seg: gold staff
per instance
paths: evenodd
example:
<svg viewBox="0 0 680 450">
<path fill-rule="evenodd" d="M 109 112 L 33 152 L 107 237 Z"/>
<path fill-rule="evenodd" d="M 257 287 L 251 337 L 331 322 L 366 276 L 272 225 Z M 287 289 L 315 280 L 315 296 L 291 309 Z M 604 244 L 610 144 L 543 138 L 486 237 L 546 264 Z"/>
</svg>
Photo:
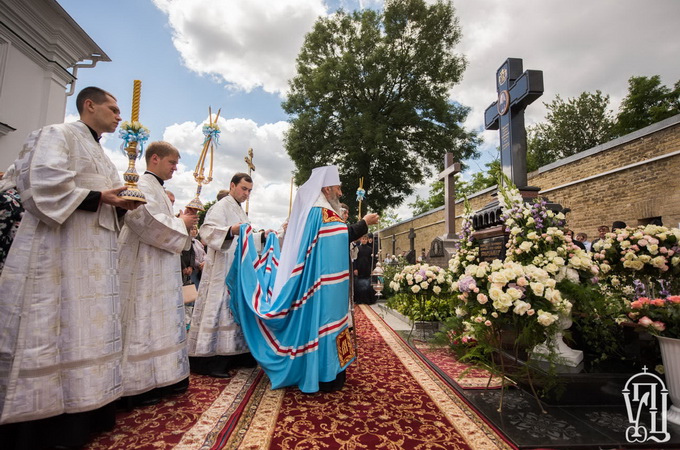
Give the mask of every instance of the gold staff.
<svg viewBox="0 0 680 450">
<path fill-rule="evenodd" d="M 187 208 L 192 208 L 200 211 L 204 211 L 204 207 L 199 197 L 203 186 L 206 185 L 212 181 L 214 150 L 215 146 L 218 145 L 220 130 L 217 124 L 221 110 L 220 108 L 213 121 L 211 107 L 209 107 L 209 114 L 208 123 L 203 125 L 203 133 L 205 137 L 202 150 L 193 174 L 195 180 L 198 184 L 195 197 L 187 206 Z M 205 163 L 209 153 L 210 160 L 208 176 L 205 176 Z"/>
<path fill-rule="evenodd" d="M 254 153 L 252 148 L 248 148 L 248 156 L 244 157 L 244 160 L 248 166 L 248 175 L 252 177 L 252 171 L 255 171 L 255 167 L 253 163 L 253 161 Z M 249 212 L 249 199 L 246 200 L 246 205 L 245 210 L 247 216 Z"/>
</svg>

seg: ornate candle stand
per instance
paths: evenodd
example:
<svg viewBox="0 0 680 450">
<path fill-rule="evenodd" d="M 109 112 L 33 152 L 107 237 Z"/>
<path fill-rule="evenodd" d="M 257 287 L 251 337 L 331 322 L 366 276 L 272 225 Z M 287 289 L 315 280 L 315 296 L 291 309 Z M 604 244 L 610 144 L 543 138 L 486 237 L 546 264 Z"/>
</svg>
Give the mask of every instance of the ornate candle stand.
<svg viewBox="0 0 680 450">
<path fill-rule="evenodd" d="M 141 80 L 134 80 L 131 121 L 122 123 L 120 127 L 119 135 L 124 141 L 121 148 L 127 156 L 129 161 L 128 168 L 123 175 L 126 187 L 119 195 L 123 199 L 146 203 L 144 195 L 137 186 L 139 178 L 135 168 L 135 162 L 143 153 L 143 149 L 144 143 L 149 139 L 149 130 L 139 122 L 139 114 L 141 87 Z M 139 150 L 137 147 L 139 142 Z"/>
</svg>

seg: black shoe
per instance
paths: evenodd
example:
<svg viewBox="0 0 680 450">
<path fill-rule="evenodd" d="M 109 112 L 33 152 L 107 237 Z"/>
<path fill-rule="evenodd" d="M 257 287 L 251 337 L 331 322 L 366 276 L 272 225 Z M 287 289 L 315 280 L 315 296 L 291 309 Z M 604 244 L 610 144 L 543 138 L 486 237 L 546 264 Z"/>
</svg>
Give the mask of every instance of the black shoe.
<svg viewBox="0 0 680 450">
<path fill-rule="evenodd" d="M 163 397 L 173 395 L 179 395 L 183 394 L 188 390 L 189 384 L 189 378 L 187 378 L 171 385 L 161 388 L 162 392 L 161 393 Z"/>
<path fill-rule="evenodd" d="M 253 368 L 257 366 L 258 362 L 256 360 L 252 355 L 252 353 L 248 352 L 240 355 L 236 358 L 235 365 L 239 367 L 249 368 Z"/>
</svg>

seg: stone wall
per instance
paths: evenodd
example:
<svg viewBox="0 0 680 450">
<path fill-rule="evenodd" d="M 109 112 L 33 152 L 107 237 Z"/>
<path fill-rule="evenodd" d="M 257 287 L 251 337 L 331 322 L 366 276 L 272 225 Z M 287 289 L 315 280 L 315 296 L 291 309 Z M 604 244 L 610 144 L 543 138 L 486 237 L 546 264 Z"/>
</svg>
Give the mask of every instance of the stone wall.
<svg viewBox="0 0 680 450">
<path fill-rule="evenodd" d="M 672 227 L 680 227 L 680 114 L 607 143 L 543 167 L 528 175 L 529 185 L 541 187 L 540 195 L 571 210 L 567 215 L 568 226 L 576 232 L 586 232 L 591 240 L 597 237 L 597 227 L 604 224 L 610 226 L 613 221 L 621 220 L 630 225 L 644 224 L 655 217 L 661 217 L 664 225 Z M 408 232 L 412 227 L 416 235 L 414 241 L 416 254 L 420 255 L 422 247 L 428 253 L 433 238 L 445 234 L 444 208 L 440 207 L 427 213 L 406 220 L 380 231 L 382 242 L 382 255 L 410 250 Z M 474 211 L 493 201 L 494 187 L 477 193 L 468 198 Z M 463 202 L 459 200 L 456 204 L 456 233 L 460 228 Z"/>
</svg>

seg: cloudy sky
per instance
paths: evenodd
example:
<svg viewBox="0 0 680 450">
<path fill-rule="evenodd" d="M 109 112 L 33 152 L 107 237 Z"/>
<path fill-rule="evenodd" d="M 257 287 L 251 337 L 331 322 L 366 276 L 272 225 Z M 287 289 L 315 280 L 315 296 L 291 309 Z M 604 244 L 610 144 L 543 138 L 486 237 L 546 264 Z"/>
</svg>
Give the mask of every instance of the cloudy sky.
<svg viewBox="0 0 680 450">
<path fill-rule="evenodd" d="M 295 60 L 305 35 L 318 17 L 331 14 L 338 9 L 382 8 L 382 0 L 116 0 L 57 0 L 113 61 L 99 64 L 93 69 L 80 69 L 76 90 L 94 84 L 112 92 L 119 100 L 124 120 L 129 119 L 133 80 L 142 79 L 140 121 L 151 130 L 151 140 L 168 140 L 179 148 L 183 155 L 180 168 L 167 186 L 177 195 L 177 206 L 185 205 L 194 195 L 196 187 L 192 174 L 202 142 L 201 125 L 207 120 L 208 108 L 221 109 L 220 124 L 222 131 L 214 167 L 214 181 L 203 188 L 202 201 L 213 200 L 218 189 L 227 188 L 232 173 L 247 170 L 243 159 L 249 147 L 255 149 L 255 188 L 251 197 L 250 216 L 257 227 L 277 227 L 288 215 L 290 183 L 293 166 L 282 145 L 288 118 L 279 105 L 286 95 L 287 81 L 295 75 Z M 543 120 L 545 107 L 559 93 L 564 99 L 597 90 L 610 95 L 614 112 L 627 91 L 627 80 L 632 76 L 660 75 L 663 83 L 670 86 L 680 78 L 680 41 L 677 37 L 680 1 L 676 0 L 515 0 L 458 0 L 454 4 L 464 36 L 456 51 L 466 56 L 468 63 L 462 82 L 453 89 L 450 98 L 472 108 L 465 126 L 483 133 L 482 159 L 469 161 L 471 174 L 497 155 L 498 133 L 482 131 L 484 110 L 495 98 L 495 72 L 507 57 L 523 58 L 525 69 L 544 70 L 545 94 L 527 109 L 527 125 Z M 119 148 L 121 140 L 112 133 L 103 144 L 120 169 L 126 169 L 126 160 Z M 76 118 L 75 97 L 70 98 L 67 107 L 67 121 Z M 411 217 L 407 202 L 397 210 L 401 219 Z M 421 186 L 417 192 L 427 196 L 428 186 Z"/>
</svg>

